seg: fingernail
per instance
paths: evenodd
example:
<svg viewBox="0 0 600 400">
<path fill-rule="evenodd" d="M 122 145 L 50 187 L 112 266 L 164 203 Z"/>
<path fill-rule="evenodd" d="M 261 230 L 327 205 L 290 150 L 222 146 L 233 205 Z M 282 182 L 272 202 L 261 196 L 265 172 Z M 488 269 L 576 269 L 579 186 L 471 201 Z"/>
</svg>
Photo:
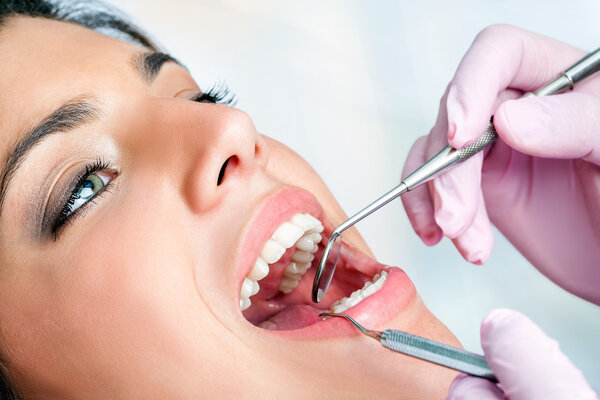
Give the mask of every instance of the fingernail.
<svg viewBox="0 0 600 400">
<path fill-rule="evenodd" d="M 428 246 L 432 246 L 438 243 L 441 238 L 441 232 L 439 228 L 435 227 L 436 228 L 430 228 L 425 231 L 421 236 L 422 241 Z"/>
<path fill-rule="evenodd" d="M 453 140 L 455 136 L 457 127 L 455 122 L 449 122 L 448 133 L 447 132 L 448 140 L 449 142 Z"/>
<path fill-rule="evenodd" d="M 457 148 L 462 146 L 461 145 L 464 139 L 461 140 L 462 133 L 461 128 L 464 124 L 464 111 L 460 102 L 457 97 L 457 91 L 453 86 L 448 93 L 446 108 L 447 106 L 448 124 L 448 140 L 451 145 Z"/>
<path fill-rule="evenodd" d="M 483 264 L 483 260 L 479 252 L 477 252 L 474 254 L 469 256 L 468 259 L 469 262 L 476 265 L 481 265 Z"/>
<path fill-rule="evenodd" d="M 476 239 L 469 241 L 469 247 L 462 250 L 461 253 L 466 261 L 473 264 L 477 265 L 481 265 L 483 262 L 483 258 L 482 251 L 478 249 L 481 248 L 481 243 Z"/>
</svg>

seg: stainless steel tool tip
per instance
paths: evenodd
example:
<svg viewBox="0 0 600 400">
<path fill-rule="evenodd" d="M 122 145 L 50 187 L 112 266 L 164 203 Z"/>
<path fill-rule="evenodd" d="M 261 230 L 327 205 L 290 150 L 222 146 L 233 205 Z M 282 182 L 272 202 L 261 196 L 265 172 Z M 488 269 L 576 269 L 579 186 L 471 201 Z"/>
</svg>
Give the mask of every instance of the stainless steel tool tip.
<svg viewBox="0 0 600 400">
<path fill-rule="evenodd" d="M 354 319 L 346 314 L 340 313 L 331 313 L 325 312 L 327 313 L 320 313 L 319 316 L 326 317 L 339 317 L 344 318 L 352 324 L 364 334 L 375 339 L 379 341 L 383 332 L 381 332 L 367 329 L 354 320 Z"/>
</svg>

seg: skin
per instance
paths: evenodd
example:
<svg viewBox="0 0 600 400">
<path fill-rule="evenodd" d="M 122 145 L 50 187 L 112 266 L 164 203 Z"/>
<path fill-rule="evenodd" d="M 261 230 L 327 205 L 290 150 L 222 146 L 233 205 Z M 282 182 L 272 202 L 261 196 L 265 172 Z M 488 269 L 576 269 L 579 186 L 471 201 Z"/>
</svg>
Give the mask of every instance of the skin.
<svg viewBox="0 0 600 400">
<path fill-rule="evenodd" d="M 380 349 L 378 344 L 359 336 L 325 340 L 286 339 L 247 323 L 238 308 L 236 270 L 245 227 L 265 197 L 292 184 L 315 194 L 333 225 L 346 216 L 320 178 L 302 158 L 280 143 L 258 134 L 250 118 L 242 111 L 225 106 L 189 101 L 199 89 L 187 71 L 173 62 L 165 65 L 152 85 L 143 81 L 131 65 L 131 57 L 142 49 L 69 23 L 18 17 L 8 21 L 0 33 L 0 51 L 3 61 L 0 82 L 0 155 L 5 153 L 19 131 L 71 98 L 82 96 L 96 96 L 102 108 L 100 119 L 70 133 L 53 135 L 33 150 L 17 172 L 7 194 L 0 221 L 0 344 L 8 360 L 10 374 L 26 398 L 62 399 L 199 398 L 396 398 L 427 399 L 444 398 L 455 372 Z M 36 233 L 36 213 L 51 189 L 51 182 L 59 182 L 99 157 L 120 173 L 106 192 L 62 232 L 57 239 Z M 386 328 L 399 328 L 455 345 L 459 344 L 445 326 L 431 315 L 417 296 Z M 216 178 L 223 162 L 233 154 L 239 159 L 219 187 Z M 345 240 L 370 256 L 368 248 L 356 231 L 345 234 Z"/>
</svg>

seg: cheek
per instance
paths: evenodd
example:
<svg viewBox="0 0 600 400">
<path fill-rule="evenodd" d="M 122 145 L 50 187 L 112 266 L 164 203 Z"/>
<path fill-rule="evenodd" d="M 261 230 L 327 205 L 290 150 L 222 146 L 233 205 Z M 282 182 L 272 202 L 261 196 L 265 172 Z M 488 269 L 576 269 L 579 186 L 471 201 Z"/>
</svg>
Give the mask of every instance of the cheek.
<svg viewBox="0 0 600 400">
<path fill-rule="evenodd" d="M 148 379 L 151 360 L 156 363 L 154 370 L 158 372 L 164 367 L 183 374 L 182 367 L 191 368 L 189 353 L 195 351 L 200 329 L 199 322 L 212 318 L 198 299 L 189 249 L 185 249 L 183 234 L 172 221 L 173 216 L 163 212 L 158 216 L 143 215 L 144 210 L 128 210 L 128 217 L 112 215 L 95 224 L 78 246 L 69 249 L 68 254 L 55 254 L 52 258 L 61 262 L 51 263 L 49 258 L 41 260 L 5 292 L 0 297 L 8 299 L 0 312 L 6 347 L 10 350 L 10 359 L 26 372 L 26 379 L 36 382 L 55 382 L 77 380 L 83 385 L 92 381 L 113 380 L 116 374 L 119 380 L 134 382 L 142 374 Z"/>
<path fill-rule="evenodd" d="M 266 142 L 269 149 L 269 160 L 266 168 L 269 175 L 278 180 L 286 184 L 299 187 L 312 193 L 319 201 L 325 210 L 333 224 L 341 222 L 345 219 L 345 215 L 341 208 L 323 181 L 314 169 L 299 155 L 281 143 L 271 138 L 265 137 Z"/>
<path fill-rule="evenodd" d="M 329 191 L 319 176 L 303 158 L 285 145 L 273 139 L 263 135 L 268 149 L 269 158 L 266 168 L 268 173 L 272 176 L 285 183 L 292 185 L 303 185 L 310 186 L 317 190 L 326 192 L 330 195 Z"/>
<path fill-rule="evenodd" d="M 81 269 L 74 277 L 72 297 L 66 307 L 72 308 L 70 322 L 82 326 L 83 349 L 88 346 L 87 340 L 100 351 L 113 355 L 117 354 L 126 359 L 142 361 L 147 357 L 160 358 L 159 352 L 169 354 L 175 358 L 184 352 L 187 332 L 197 332 L 198 327 L 193 321 L 205 312 L 199 302 L 194 283 L 194 257 L 187 245 L 186 234 L 177 223 L 182 219 L 166 211 L 158 214 L 150 213 L 147 206 L 128 210 L 127 216 L 115 216 L 102 225 L 107 229 L 99 229 L 90 240 L 86 240 L 75 252 L 76 256 L 71 261 Z"/>
</svg>

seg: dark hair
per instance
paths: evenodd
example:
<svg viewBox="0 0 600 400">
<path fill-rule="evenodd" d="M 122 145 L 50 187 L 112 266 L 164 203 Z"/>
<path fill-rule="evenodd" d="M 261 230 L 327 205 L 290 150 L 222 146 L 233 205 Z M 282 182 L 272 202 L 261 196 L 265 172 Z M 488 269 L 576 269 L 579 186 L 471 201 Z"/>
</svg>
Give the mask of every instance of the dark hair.
<svg viewBox="0 0 600 400">
<path fill-rule="evenodd" d="M 128 42 L 133 43 L 152 50 L 157 50 L 157 46 L 140 30 L 127 21 L 126 17 L 115 9 L 97 0 L 0 0 L 0 28 L 10 17 L 21 16 L 49 19 L 73 23 Z M 11 382 L 8 372 L 6 359 L 0 353 L 0 400 L 17 400 L 22 399 L 16 388 Z"/>
</svg>

